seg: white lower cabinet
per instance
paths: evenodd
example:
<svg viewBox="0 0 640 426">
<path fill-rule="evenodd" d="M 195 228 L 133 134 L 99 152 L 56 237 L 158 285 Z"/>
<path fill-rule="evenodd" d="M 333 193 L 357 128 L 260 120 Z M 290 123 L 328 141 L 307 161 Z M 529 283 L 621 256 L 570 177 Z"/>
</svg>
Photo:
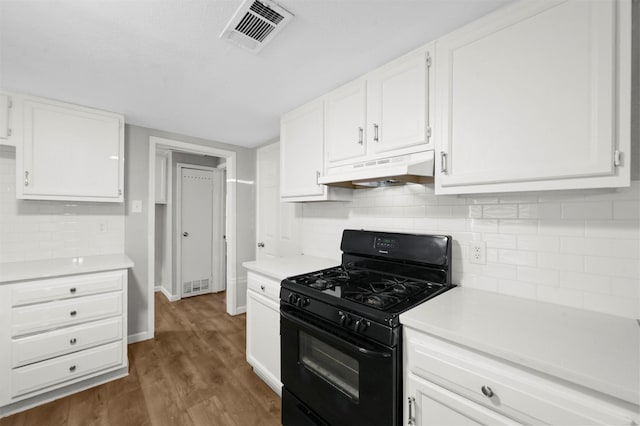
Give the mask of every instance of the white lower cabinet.
<svg viewBox="0 0 640 426">
<path fill-rule="evenodd" d="M 513 364 L 461 345 L 455 344 L 406 327 L 403 329 L 405 358 L 404 373 L 405 392 L 404 425 L 513 424 L 590 425 L 637 425 L 639 421 L 638 407 L 592 389 L 587 389 L 558 378 L 539 373 L 526 367 Z"/>
<path fill-rule="evenodd" d="M 17 282 L 0 285 L 0 322 L 4 325 L 0 332 L 0 417 L 25 408 L 42 403 L 91 386 L 126 375 L 128 370 L 127 347 L 127 269 Z"/>
<path fill-rule="evenodd" d="M 277 394 L 281 396 L 280 357 L 280 323 L 279 300 L 280 282 L 255 273 L 249 272 L 248 279 L 246 324 L 247 328 L 247 337 L 246 354 L 248 363 L 252 366 L 257 375 L 261 377 Z"/>
</svg>

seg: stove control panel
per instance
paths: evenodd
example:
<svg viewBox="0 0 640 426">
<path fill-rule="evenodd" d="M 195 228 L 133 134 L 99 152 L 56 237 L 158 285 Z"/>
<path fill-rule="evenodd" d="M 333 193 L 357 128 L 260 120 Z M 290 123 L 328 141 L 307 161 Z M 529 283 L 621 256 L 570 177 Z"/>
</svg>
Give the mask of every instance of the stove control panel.
<svg viewBox="0 0 640 426">
<path fill-rule="evenodd" d="M 378 236 L 374 238 L 374 248 L 387 250 L 388 249 L 392 249 L 396 248 L 397 244 L 397 240 L 394 238 L 382 237 Z"/>
</svg>

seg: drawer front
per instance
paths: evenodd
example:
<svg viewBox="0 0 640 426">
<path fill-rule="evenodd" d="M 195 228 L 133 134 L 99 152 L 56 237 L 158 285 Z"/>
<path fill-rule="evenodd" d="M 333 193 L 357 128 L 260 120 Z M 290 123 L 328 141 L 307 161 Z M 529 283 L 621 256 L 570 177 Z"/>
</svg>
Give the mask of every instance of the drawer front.
<svg viewBox="0 0 640 426">
<path fill-rule="evenodd" d="M 632 424 L 633 415 L 606 400 L 595 397 L 557 379 L 548 378 L 499 360 L 432 337 L 413 333 L 409 330 L 405 333 L 407 345 L 408 370 L 417 375 L 440 385 L 481 404 L 524 422 L 571 425 L 598 424 Z"/>
<path fill-rule="evenodd" d="M 108 293 L 47 303 L 12 308 L 12 336 L 16 336 L 41 331 L 58 327 L 72 325 L 122 314 L 122 292 Z"/>
<path fill-rule="evenodd" d="M 249 289 L 270 299 L 275 301 L 279 301 L 280 291 L 280 282 L 254 273 L 249 272 L 247 276 L 248 284 L 248 289 Z"/>
<path fill-rule="evenodd" d="M 64 356 L 23 367 L 12 369 L 12 397 L 18 396 L 67 381 L 107 368 L 123 364 L 123 343 L 120 341 Z"/>
<path fill-rule="evenodd" d="M 122 290 L 126 271 L 111 271 L 108 272 L 34 281 L 17 284 L 12 286 L 12 306 L 17 306 L 29 304 L 70 298 L 106 292 Z"/>
<path fill-rule="evenodd" d="M 12 367 L 18 367 L 62 355 L 122 339 L 123 335 L 123 326 L 122 317 L 111 318 L 56 330 L 12 340 Z"/>
</svg>

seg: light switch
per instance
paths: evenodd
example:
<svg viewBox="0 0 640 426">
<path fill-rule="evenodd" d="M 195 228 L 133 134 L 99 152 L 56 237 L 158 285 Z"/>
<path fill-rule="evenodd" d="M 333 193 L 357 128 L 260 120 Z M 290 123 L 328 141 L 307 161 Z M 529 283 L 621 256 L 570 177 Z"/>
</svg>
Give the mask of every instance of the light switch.
<svg viewBox="0 0 640 426">
<path fill-rule="evenodd" d="M 133 200 L 132 203 L 132 213 L 141 213 L 142 211 L 142 200 Z"/>
</svg>

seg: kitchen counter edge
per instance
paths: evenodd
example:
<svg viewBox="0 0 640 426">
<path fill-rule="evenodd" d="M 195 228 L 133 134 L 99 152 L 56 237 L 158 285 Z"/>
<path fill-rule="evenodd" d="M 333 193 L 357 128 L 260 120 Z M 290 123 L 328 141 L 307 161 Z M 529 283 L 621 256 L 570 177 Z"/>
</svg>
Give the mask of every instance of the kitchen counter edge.
<svg viewBox="0 0 640 426">
<path fill-rule="evenodd" d="M 29 261 L 7 262 L 0 263 L 0 285 L 20 281 L 49 278 L 88 273 L 130 268 L 134 266 L 133 261 L 125 254 L 109 254 L 105 255 L 79 256 L 75 257 L 33 260 Z"/>
<path fill-rule="evenodd" d="M 339 265 L 341 262 L 331 259 L 305 255 L 292 256 L 243 262 L 242 266 L 252 272 L 255 272 L 280 281 L 287 277 L 328 268 Z"/>
</svg>

